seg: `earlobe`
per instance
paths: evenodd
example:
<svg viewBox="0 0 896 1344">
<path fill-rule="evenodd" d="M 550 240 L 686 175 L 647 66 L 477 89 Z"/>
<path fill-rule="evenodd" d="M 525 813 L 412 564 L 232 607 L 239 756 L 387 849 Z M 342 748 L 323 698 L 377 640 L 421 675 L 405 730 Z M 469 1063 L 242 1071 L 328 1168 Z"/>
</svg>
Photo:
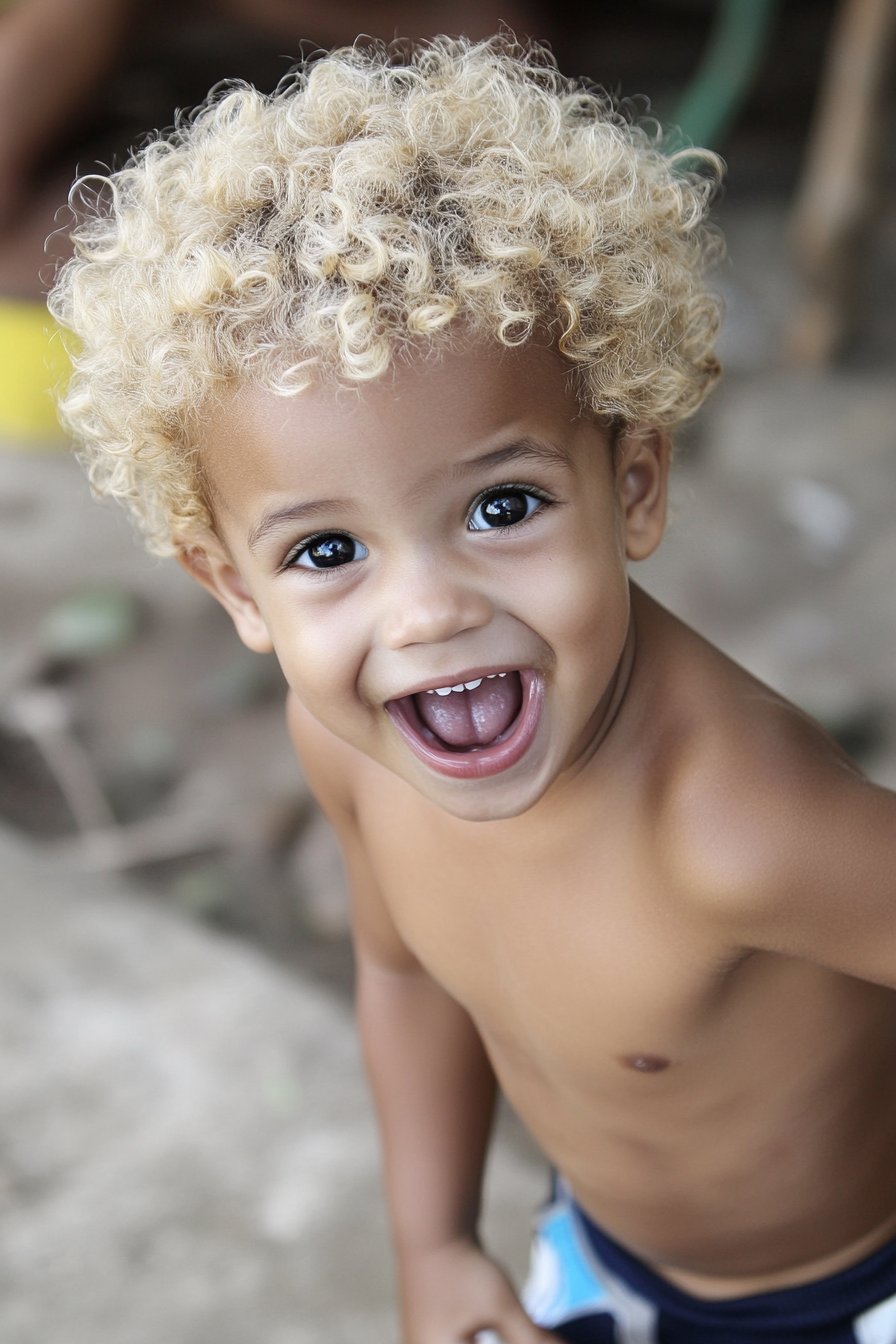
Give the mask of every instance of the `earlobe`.
<svg viewBox="0 0 896 1344">
<path fill-rule="evenodd" d="M 246 583 L 217 539 L 210 537 L 206 543 L 183 543 L 178 549 L 177 558 L 184 569 L 221 603 L 232 619 L 238 634 L 243 643 L 255 652 L 270 653 L 274 648 L 262 615 Z"/>
<path fill-rule="evenodd" d="M 623 509 L 626 552 L 627 558 L 635 561 L 645 559 L 653 553 L 659 544 L 665 527 L 671 446 L 669 435 L 662 430 L 636 428 L 620 438 L 617 478 L 620 501 Z"/>
</svg>

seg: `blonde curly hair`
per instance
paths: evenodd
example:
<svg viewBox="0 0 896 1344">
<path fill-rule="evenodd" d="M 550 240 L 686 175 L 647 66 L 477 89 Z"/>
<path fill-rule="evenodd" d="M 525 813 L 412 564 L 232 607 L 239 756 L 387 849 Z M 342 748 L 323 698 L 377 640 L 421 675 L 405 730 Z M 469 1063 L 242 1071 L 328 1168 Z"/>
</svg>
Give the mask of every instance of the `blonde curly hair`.
<svg viewBox="0 0 896 1344">
<path fill-rule="evenodd" d="M 458 327 L 515 347 L 544 330 L 576 369 L 582 408 L 617 422 L 671 426 L 696 410 L 720 372 L 712 350 L 720 313 L 701 276 L 712 236 L 704 220 L 721 165 L 713 156 L 668 157 L 604 95 L 561 77 L 547 52 L 499 38 L 477 44 L 441 37 L 401 57 L 394 48 L 342 49 L 295 72 L 270 97 L 242 84 L 225 86 L 167 136 L 144 145 L 124 168 L 101 181 L 95 211 L 74 231 L 75 255 L 62 270 L 49 300 L 52 313 L 71 334 L 72 375 L 60 409 L 98 494 L 115 497 L 131 508 L 154 551 L 167 554 L 212 523 L 195 445 L 204 407 L 236 380 L 251 380 L 281 395 L 294 395 L 325 376 L 361 383 L 379 377 L 410 343 L 436 343 Z"/>
</svg>

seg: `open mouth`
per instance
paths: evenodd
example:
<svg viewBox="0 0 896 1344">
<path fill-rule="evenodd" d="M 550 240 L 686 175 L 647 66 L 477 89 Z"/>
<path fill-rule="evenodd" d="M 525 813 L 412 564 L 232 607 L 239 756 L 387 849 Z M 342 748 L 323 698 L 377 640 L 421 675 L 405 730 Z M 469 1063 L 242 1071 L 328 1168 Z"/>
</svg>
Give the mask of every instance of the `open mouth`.
<svg viewBox="0 0 896 1344">
<path fill-rule="evenodd" d="M 479 778 L 501 772 L 517 762 L 529 747 L 537 728 L 543 699 L 541 679 L 530 669 L 487 673 L 450 686 L 428 689 L 387 702 L 385 708 L 411 749 L 431 768 L 455 778 Z"/>
</svg>

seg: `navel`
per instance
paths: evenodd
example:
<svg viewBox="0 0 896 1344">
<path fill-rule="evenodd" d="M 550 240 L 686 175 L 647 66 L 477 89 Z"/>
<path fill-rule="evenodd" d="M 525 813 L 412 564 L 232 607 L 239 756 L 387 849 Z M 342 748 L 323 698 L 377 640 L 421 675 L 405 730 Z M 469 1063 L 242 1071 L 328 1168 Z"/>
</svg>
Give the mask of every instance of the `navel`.
<svg viewBox="0 0 896 1344">
<path fill-rule="evenodd" d="M 628 1068 L 645 1073 L 652 1073 L 661 1072 L 670 1066 L 670 1059 L 658 1055 L 648 1054 L 632 1054 L 622 1057 L 622 1063 Z"/>
</svg>

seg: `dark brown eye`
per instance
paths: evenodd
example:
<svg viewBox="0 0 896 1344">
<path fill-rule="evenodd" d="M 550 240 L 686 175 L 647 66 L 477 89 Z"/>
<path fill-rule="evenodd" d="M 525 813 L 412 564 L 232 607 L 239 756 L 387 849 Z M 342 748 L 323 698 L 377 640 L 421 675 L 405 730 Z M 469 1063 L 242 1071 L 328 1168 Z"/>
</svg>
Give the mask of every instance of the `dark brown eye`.
<svg viewBox="0 0 896 1344">
<path fill-rule="evenodd" d="M 367 548 L 353 538 L 344 534 L 334 533 L 319 536 L 305 546 L 296 557 L 294 564 L 302 568 L 322 570 L 335 568 L 366 557 L 368 553 Z"/>
<path fill-rule="evenodd" d="M 543 500 L 521 489 L 505 487 L 488 495 L 478 504 L 471 517 L 469 525 L 472 530 L 483 530 L 508 527 L 523 521 L 530 516 Z"/>
</svg>

